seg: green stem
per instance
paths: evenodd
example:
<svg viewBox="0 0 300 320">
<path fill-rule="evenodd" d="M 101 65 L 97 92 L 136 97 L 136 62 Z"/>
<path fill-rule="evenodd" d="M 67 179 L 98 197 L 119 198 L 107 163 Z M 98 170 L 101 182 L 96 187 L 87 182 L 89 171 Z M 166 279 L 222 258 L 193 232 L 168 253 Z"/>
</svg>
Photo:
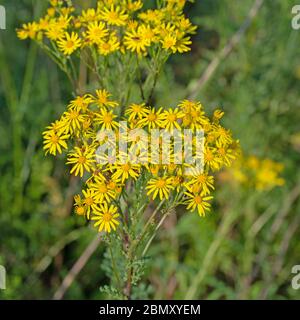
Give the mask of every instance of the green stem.
<svg viewBox="0 0 300 320">
<path fill-rule="evenodd" d="M 118 271 L 117 272 L 117 268 L 113 253 L 111 245 L 111 239 L 109 239 L 109 245 L 108 245 L 111 258 L 112 265 L 112 269 L 114 274 L 116 278 L 117 284 L 120 291 L 121 288 L 121 282 Z"/>
<path fill-rule="evenodd" d="M 168 210 L 163 216 L 155 229 L 154 233 L 153 234 L 148 241 L 142 253 L 142 257 L 144 257 L 148 250 L 157 233 L 158 230 L 161 226 L 170 212 Z"/>
<path fill-rule="evenodd" d="M 148 230 L 148 228 L 153 221 L 153 220 L 161 208 L 165 201 L 165 199 L 163 199 L 155 210 L 150 217 L 144 227 L 142 231 L 140 236 L 138 238 L 138 244 L 140 244 L 145 236 Z"/>
<path fill-rule="evenodd" d="M 142 72 L 140 64 L 138 55 L 136 53 L 136 59 L 138 71 L 139 85 L 141 97 L 144 102 L 146 102 L 143 86 L 142 79 L 142 75 L 141 71 Z"/>
</svg>

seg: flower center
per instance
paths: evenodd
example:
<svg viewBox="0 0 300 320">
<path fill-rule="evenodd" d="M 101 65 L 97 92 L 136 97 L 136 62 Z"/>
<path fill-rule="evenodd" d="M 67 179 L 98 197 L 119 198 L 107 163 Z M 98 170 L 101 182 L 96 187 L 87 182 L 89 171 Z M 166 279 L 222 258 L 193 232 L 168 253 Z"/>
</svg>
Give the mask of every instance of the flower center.
<svg viewBox="0 0 300 320">
<path fill-rule="evenodd" d="M 78 163 L 82 164 L 86 162 L 86 157 L 84 156 L 80 156 L 78 159 Z"/>
<path fill-rule="evenodd" d="M 199 175 L 197 179 L 198 182 L 202 184 L 206 182 L 206 176 L 204 175 Z"/>
<path fill-rule="evenodd" d="M 191 113 L 192 118 L 196 118 L 199 117 L 199 112 L 195 110 L 192 110 Z"/>
<path fill-rule="evenodd" d="M 101 28 L 97 28 L 93 31 L 95 32 L 93 32 L 95 37 L 102 37 L 103 35 L 103 29 Z"/>
<path fill-rule="evenodd" d="M 110 12 L 109 17 L 111 20 L 117 20 L 118 19 L 118 15 L 117 12 Z"/>
<path fill-rule="evenodd" d="M 168 120 L 171 122 L 175 122 L 177 119 L 176 115 L 174 114 L 169 114 L 168 116 Z"/>
<path fill-rule="evenodd" d="M 103 122 L 108 124 L 109 123 L 113 122 L 112 121 L 112 115 L 108 114 L 103 117 Z"/>
<path fill-rule="evenodd" d="M 173 47 L 176 43 L 176 39 L 169 37 L 170 38 L 166 38 L 164 41 L 164 44 L 165 48 L 169 49 L 169 48 Z"/>
<path fill-rule="evenodd" d="M 108 212 L 106 213 L 104 213 L 103 216 L 103 220 L 106 222 L 110 222 L 112 218 L 112 215 Z"/>
<path fill-rule="evenodd" d="M 101 193 L 106 193 L 107 192 L 107 188 L 106 185 L 102 184 L 100 186 L 99 184 L 98 191 Z"/>
<path fill-rule="evenodd" d="M 72 111 L 70 114 L 70 119 L 76 119 L 78 116 L 79 115 L 77 111 Z"/>
<path fill-rule="evenodd" d="M 163 179 L 161 179 L 157 181 L 156 184 L 157 188 L 164 188 L 166 184 L 166 181 Z"/>
<path fill-rule="evenodd" d="M 103 49 L 109 51 L 111 47 L 109 43 L 103 43 L 102 46 Z"/>
<path fill-rule="evenodd" d="M 148 120 L 151 121 L 151 122 L 156 120 L 157 119 L 157 115 L 156 114 L 151 112 L 148 116 Z"/>
<path fill-rule="evenodd" d="M 207 152 L 205 156 L 206 160 L 208 161 L 212 161 L 213 159 L 213 154 L 211 152 Z"/>
<path fill-rule="evenodd" d="M 219 148 L 218 153 L 223 156 L 226 154 L 225 149 L 223 148 Z"/>
<path fill-rule="evenodd" d="M 74 47 L 74 42 L 71 40 L 70 40 L 66 42 L 66 47 L 70 49 Z"/>
<path fill-rule="evenodd" d="M 148 30 L 148 31 L 144 33 L 144 35 L 146 39 L 150 39 L 150 40 L 154 37 L 154 33 L 150 30 Z"/>
<path fill-rule="evenodd" d="M 76 208 L 76 213 L 79 215 L 84 215 L 85 211 L 85 208 L 81 206 Z"/>
<path fill-rule="evenodd" d="M 90 198 L 86 198 L 85 201 L 86 205 L 91 206 L 92 205 L 94 201 L 93 198 L 89 197 Z"/>
<path fill-rule="evenodd" d="M 126 165 L 122 165 L 122 167 L 123 171 L 127 171 L 127 173 L 130 169 L 131 168 L 129 164 L 124 164 Z"/>
<path fill-rule="evenodd" d="M 201 204 L 202 202 L 202 197 L 198 195 L 199 196 L 195 196 L 194 200 L 196 204 Z"/>
<path fill-rule="evenodd" d="M 59 139 L 60 138 L 56 135 L 53 135 L 50 140 L 52 140 L 50 141 L 54 144 L 58 143 Z"/>
</svg>

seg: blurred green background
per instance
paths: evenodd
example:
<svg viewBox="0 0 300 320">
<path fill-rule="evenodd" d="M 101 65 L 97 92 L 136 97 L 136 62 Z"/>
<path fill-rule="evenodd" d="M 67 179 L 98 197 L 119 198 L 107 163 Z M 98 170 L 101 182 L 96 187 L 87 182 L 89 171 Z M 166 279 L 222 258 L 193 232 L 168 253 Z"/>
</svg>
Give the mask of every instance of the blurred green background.
<svg viewBox="0 0 300 320">
<path fill-rule="evenodd" d="M 284 186 L 261 191 L 233 183 L 229 180 L 219 179 L 212 213 L 205 218 L 179 210 L 168 218 L 150 251 L 151 267 L 146 270 L 138 298 L 171 299 L 197 298 L 206 299 L 300 299 L 300 292 L 291 288 L 291 268 L 300 262 L 300 141 L 300 32 L 291 28 L 293 0 L 265 0 L 250 26 L 229 55 L 220 61 L 215 73 L 197 92 L 197 96 L 209 113 L 216 107 L 222 107 L 226 113 L 225 123 L 239 140 L 245 154 L 272 159 L 284 164 L 283 176 L 286 182 Z M 62 158 L 44 157 L 41 131 L 64 110 L 65 103 L 71 99 L 70 87 L 65 77 L 49 59 L 32 43 L 18 41 L 15 28 L 40 16 L 48 4 L 45 0 L 1 0 L 7 11 L 7 30 L 0 33 L 0 262 L 7 269 L 7 290 L 0 290 L 0 299 L 51 299 L 55 297 L 70 299 L 102 299 L 106 297 L 98 288 L 108 283 L 103 263 L 104 249 L 101 243 L 66 289 L 62 290 L 61 284 L 72 268 L 76 272 L 76 263 L 95 236 L 95 231 L 72 213 L 73 195 L 81 186 L 70 176 Z M 187 5 L 187 14 L 199 28 L 194 40 L 192 53 L 173 57 L 162 74 L 156 95 L 157 104 L 174 105 L 181 99 L 185 98 L 211 62 L 245 21 L 255 0 L 203 0 Z"/>
</svg>

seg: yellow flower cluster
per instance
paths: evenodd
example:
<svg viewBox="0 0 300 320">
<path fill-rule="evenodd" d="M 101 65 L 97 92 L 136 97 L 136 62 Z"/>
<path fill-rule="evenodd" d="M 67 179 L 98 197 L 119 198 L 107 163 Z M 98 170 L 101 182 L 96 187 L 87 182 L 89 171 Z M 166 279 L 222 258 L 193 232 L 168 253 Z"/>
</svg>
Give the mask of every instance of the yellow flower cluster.
<svg viewBox="0 0 300 320">
<path fill-rule="evenodd" d="M 228 180 L 233 180 L 239 183 L 256 189 L 256 190 L 263 191 L 269 190 L 275 187 L 284 185 L 285 181 L 280 175 L 284 168 L 282 164 L 274 161 L 270 159 L 260 159 L 255 156 L 250 156 L 248 157 L 240 157 L 239 161 L 236 161 L 233 167 L 229 169 L 228 173 L 229 175 Z"/>
<path fill-rule="evenodd" d="M 87 94 L 77 97 L 70 102 L 60 119 L 50 125 L 43 134 L 45 152 L 54 155 L 61 154 L 64 148 L 68 150 L 67 164 L 71 165 L 71 174 L 86 178 L 86 187 L 81 194 L 75 197 L 75 209 L 77 214 L 86 216 L 88 219 L 95 220 L 99 231 L 111 232 L 119 222 L 118 202 L 129 184 L 135 184 L 139 181 L 144 181 L 141 189 L 149 198 L 149 202 L 158 198 L 162 201 L 172 201 L 177 204 L 185 204 L 190 211 L 197 210 L 200 216 L 204 216 L 206 211 L 210 210 L 211 193 L 214 188 L 214 173 L 218 171 L 224 166 L 230 166 L 237 157 L 239 150 L 238 141 L 233 140 L 231 132 L 219 123 L 224 114 L 221 110 L 216 110 L 211 118 L 207 117 L 201 103 L 187 100 L 182 101 L 176 108 L 156 108 L 142 104 L 130 104 L 125 110 L 124 115 L 120 114 L 118 102 L 113 100 L 110 94 L 105 90 L 98 90 L 93 94 Z M 190 143 L 192 147 L 194 157 L 202 160 L 203 165 L 202 169 L 194 168 L 183 160 L 179 162 L 175 161 L 176 153 L 172 154 L 171 161 L 166 165 L 160 157 L 158 163 L 150 160 L 153 149 L 158 149 L 163 144 L 162 137 L 158 138 L 157 144 L 151 144 L 149 139 L 151 129 L 164 129 L 171 134 L 176 129 L 183 135 L 187 128 L 194 134 L 200 130 L 204 134 L 203 145 L 203 152 L 197 155 L 196 140 L 193 136 Z M 127 153 L 120 149 L 120 142 L 123 138 L 125 128 L 127 132 L 126 137 Z M 117 146 L 115 152 L 97 152 L 106 144 L 112 147 Z M 101 137 L 105 129 L 110 130 L 116 135 L 110 139 Z M 147 133 L 144 138 L 134 133 L 138 128 Z M 174 149 L 175 140 L 173 135 L 171 148 Z M 187 174 L 189 168 L 191 172 Z"/>
<path fill-rule="evenodd" d="M 46 15 L 36 22 L 25 24 L 17 31 L 18 37 L 23 40 L 28 38 L 36 40 L 45 48 L 53 49 L 57 55 L 61 53 L 66 56 L 70 56 L 79 49 L 88 48 L 104 56 L 117 52 L 124 53 L 128 51 L 143 55 L 147 55 L 153 46 L 169 53 L 181 53 L 189 51 L 191 43 L 190 35 L 195 33 L 196 27 L 184 16 L 183 11 L 186 0 L 168 0 L 160 1 L 158 8 L 143 10 L 143 0 L 98 0 L 96 8 L 90 8 L 77 14 L 76 10 L 71 1 L 52 0 Z"/>
</svg>

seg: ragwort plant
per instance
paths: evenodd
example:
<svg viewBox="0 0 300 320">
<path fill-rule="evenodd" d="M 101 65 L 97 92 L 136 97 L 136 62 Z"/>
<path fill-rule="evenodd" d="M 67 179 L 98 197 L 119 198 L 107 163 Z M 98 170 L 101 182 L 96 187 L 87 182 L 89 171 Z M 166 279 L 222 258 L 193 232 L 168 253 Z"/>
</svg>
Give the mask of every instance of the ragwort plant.
<svg viewBox="0 0 300 320">
<path fill-rule="evenodd" d="M 49 55 L 67 76 L 73 88 L 73 98 L 60 118 L 47 127 L 43 133 L 45 153 L 55 156 L 67 151 L 67 163 L 70 167 L 70 173 L 81 178 L 83 186 L 82 193 L 74 197 L 75 213 L 93 223 L 107 245 L 107 257 L 111 264 L 110 268 L 104 266 L 111 280 L 110 286 L 102 288 L 111 296 L 128 299 L 141 296 L 136 289 L 148 259 L 146 253 L 158 230 L 168 215 L 180 205 L 193 212 L 197 211 L 202 218 L 210 210 L 215 173 L 225 166 L 229 167 L 239 154 L 239 143 L 234 140 L 230 131 L 221 125 L 220 121 L 224 114 L 221 110 L 216 110 L 211 118 L 207 116 L 200 102 L 183 100 L 175 107 L 154 107 L 153 96 L 162 68 L 172 54 L 182 54 L 191 50 L 191 36 L 197 29 L 183 13 L 185 0 L 166 0 L 156 1 L 156 8 L 144 9 L 143 0 L 99 0 L 94 8 L 81 10 L 70 1 L 51 0 L 47 14 L 38 21 L 23 25 L 17 32 L 20 39 L 32 39 Z M 98 89 L 87 92 L 88 83 L 82 83 L 81 66 L 88 68 L 90 83 L 96 83 Z M 189 152 L 194 160 L 202 166 L 195 166 L 181 157 Z M 164 149 L 165 140 L 170 141 L 169 148 Z M 152 156 L 157 150 L 161 151 L 156 158 Z M 132 96 L 137 97 L 136 91 L 139 97 L 136 101 L 132 101 Z M 167 153 L 170 161 L 164 161 Z M 201 140 L 196 138 L 201 131 Z M 153 131 L 156 135 L 153 141 Z M 191 136 L 187 132 L 197 135 Z"/>
</svg>

